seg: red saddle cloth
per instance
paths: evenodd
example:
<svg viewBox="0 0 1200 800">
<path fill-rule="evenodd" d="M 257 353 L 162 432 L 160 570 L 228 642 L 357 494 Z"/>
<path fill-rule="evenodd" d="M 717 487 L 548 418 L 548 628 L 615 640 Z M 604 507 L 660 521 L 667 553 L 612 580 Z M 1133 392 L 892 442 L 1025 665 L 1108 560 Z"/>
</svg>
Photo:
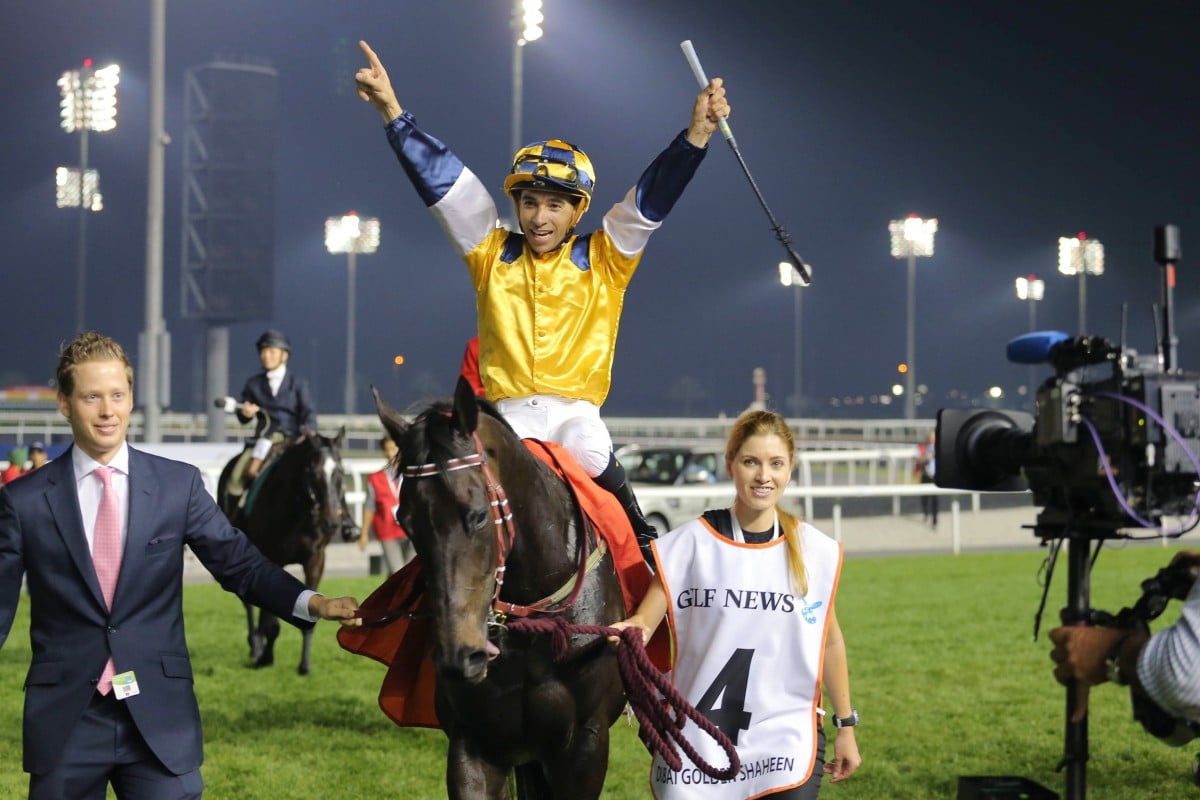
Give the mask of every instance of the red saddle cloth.
<svg viewBox="0 0 1200 800">
<path fill-rule="evenodd" d="M 379 706 L 399 726 L 440 727 L 434 708 L 435 668 L 432 657 L 432 618 L 423 616 L 415 618 L 403 617 L 379 627 L 340 628 L 337 634 L 339 645 L 349 652 L 375 659 L 388 667 L 379 695 Z M 644 595 L 652 577 L 643 560 L 627 516 L 614 496 L 597 485 L 562 447 L 556 443 L 525 439 L 527 448 L 571 484 L 583 511 L 606 542 L 612 555 L 624 595 L 626 616 L 634 610 Z M 368 620 L 405 604 L 407 609 L 419 612 L 428 610 L 428 601 L 422 590 L 420 561 L 419 556 L 390 577 L 360 605 L 362 616 Z M 661 625 L 648 650 L 655 665 L 665 670 L 669 663 L 666 627 Z"/>
</svg>

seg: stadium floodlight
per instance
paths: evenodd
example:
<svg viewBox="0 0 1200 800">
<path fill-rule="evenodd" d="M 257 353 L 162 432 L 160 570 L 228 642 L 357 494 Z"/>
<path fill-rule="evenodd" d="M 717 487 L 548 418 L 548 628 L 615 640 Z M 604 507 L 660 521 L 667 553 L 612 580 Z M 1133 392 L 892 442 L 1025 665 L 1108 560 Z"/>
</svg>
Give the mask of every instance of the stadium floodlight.
<svg viewBox="0 0 1200 800">
<path fill-rule="evenodd" d="M 889 228 L 891 243 L 890 251 L 893 257 L 907 261 L 907 316 L 906 339 L 906 364 L 905 419 L 915 419 L 916 388 L 915 347 L 915 261 L 917 257 L 932 257 L 934 253 L 934 241 L 938 226 L 937 218 L 925 219 L 911 214 L 907 219 L 890 221 Z"/>
<path fill-rule="evenodd" d="M 60 166 L 56 170 L 56 207 L 61 208 L 75 208 L 83 204 L 86 210 L 97 212 L 103 210 L 103 200 L 99 187 L 99 179 L 98 170 L 88 169 L 81 186 L 79 169 L 70 167 Z"/>
<path fill-rule="evenodd" d="M 780 284 L 785 287 L 793 287 L 794 309 L 793 388 L 796 417 L 802 417 L 804 412 L 802 370 L 803 361 L 802 356 L 802 290 L 806 285 L 802 277 L 790 261 L 781 261 L 778 265 Z"/>
<path fill-rule="evenodd" d="M 120 69 L 116 64 L 94 69 L 91 59 L 86 59 L 81 69 L 65 71 L 57 82 L 60 89 L 60 125 L 68 133 L 79 133 L 80 155 L 78 167 L 59 167 L 56 174 L 56 204 L 60 207 L 79 207 L 76 288 L 76 331 L 85 331 L 86 265 L 86 232 L 88 211 L 98 212 L 104 207 L 99 190 L 99 177 L 97 171 L 88 167 L 88 131 L 105 132 L 114 130 L 117 122 L 117 91 Z"/>
<path fill-rule="evenodd" d="M 355 386 L 355 280 L 356 258 L 357 254 L 372 254 L 376 252 L 380 243 L 380 226 L 377 218 L 359 216 L 352 210 L 348 215 L 327 218 L 324 231 L 326 249 L 331 254 L 346 254 L 348 279 L 346 356 L 344 398 L 346 415 L 354 414 Z"/>
<path fill-rule="evenodd" d="M 1080 335 L 1087 335 L 1086 324 L 1086 276 L 1091 275 L 1102 275 L 1104 271 L 1104 248 L 1101 242 L 1095 239 L 1089 239 L 1083 231 L 1075 237 L 1060 237 L 1058 241 L 1058 271 L 1065 275 L 1077 275 L 1079 288 L 1078 310 Z"/>
<path fill-rule="evenodd" d="M 117 120 L 117 91 L 120 70 L 119 65 L 110 65 L 103 68 L 93 69 L 91 59 L 86 59 L 82 70 L 68 70 L 57 80 L 61 91 L 60 115 L 62 129 L 69 133 L 84 131 L 106 132 L 115 129 Z"/>
<path fill-rule="evenodd" d="M 1015 279 L 1015 288 L 1018 299 L 1028 303 L 1029 330 L 1032 334 L 1036 329 L 1036 306 L 1044 297 L 1045 282 L 1031 274 L 1027 276 L 1020 276 Z M 1027 395 L 1032 403 L 1036 389 L 1035 382 L 1035 365 L 1031 364 L 1028 369 Z"/>
<path fill-rule="evenodd" d="M 515 154 L 524 144 L 522 137 L 523 97 L 523 50 L 526 45 L 541 38 L 543 34 L 542 25 L 544 18 L 542 11 L 542 0 L 514 0 L 510 26 L 513 32 L 512 85 L 511 108 L 512 112 L 511 127 L 511 151 Z"/>
<path fill-rule="evenodd" d="M 514 0 L 514 27 L 520 31 L 516 42 L 519 47 L 541 38 L 543 34 L 541 26 L 544 20 L 544 16 L 542 12 L 542 0 Z"/>
</svg>

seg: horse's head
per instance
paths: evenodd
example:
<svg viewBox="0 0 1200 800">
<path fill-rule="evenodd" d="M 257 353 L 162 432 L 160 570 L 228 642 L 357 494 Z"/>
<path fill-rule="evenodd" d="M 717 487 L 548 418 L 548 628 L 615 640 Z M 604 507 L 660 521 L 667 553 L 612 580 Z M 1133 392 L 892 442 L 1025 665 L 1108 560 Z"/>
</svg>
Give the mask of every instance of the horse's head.
<svg viewBox="0 0 1200 800">
<path fill-rule="evenodd" d="M 408 423 L 375 392 L 380 419 L 399 447 L 398 468 L 403 478 L 397 515 L 421 559 L 437 635 L 436 661 L 443 676 L 475 683 L 486 678 L 488 662 L 499 651 L 489 640 L 489 624 L 494 622 L 492 603 L 499 591 L 498 581 L 511 539 L 511 528 L 502 523 L 507 511 L 493 512 L 498 485 L 497 468 L 485 454 L 505 445 L 505 435 L 518 447 L 520 443 L 497 417 L 480 412 L 479 404 L 469 385 L 461 379 L 452 404 L 435 403 Z"/>
<path fill-rule="evenodd" d="M 331 538 L 339 532 L 345 542 L 357 538 L 358 530 L 346 505 L 345 494 L 345 475 L 339 448 L 345 435 L 344 425 L 335 437 L 327 437 L 315 432 L 306 432 L 292 449 L 300 454 L 303 460 L 301 472 L 304 495 L 311 511 L 314 528 L 325 533 Z"/>
</svg>

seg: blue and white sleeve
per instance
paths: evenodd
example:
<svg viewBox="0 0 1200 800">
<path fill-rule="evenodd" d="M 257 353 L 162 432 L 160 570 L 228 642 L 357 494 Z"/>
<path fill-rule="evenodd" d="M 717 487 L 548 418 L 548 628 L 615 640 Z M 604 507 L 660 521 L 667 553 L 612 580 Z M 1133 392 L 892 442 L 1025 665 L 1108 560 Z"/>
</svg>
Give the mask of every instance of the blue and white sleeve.
<svg viewBox="0 0 1200 800">
<path fill-rule="evenodd" d="M 631 256 L 643 250 L 652 232 L 658 229 L 681 195 L 707 152 L 707 148 L 699 148 L 689 143 L 684 130 L 671 143 L 646 169 L 621 202 L 615 205 L 606 215 L 603 222 L 604 229 L 622 254 Z"/>
<path fill-rule="evenodd" d="M 432 212 L 460 254 L 464 255 L 474 250 L 499 223 L 495 202 L 482 183 L 445 144 L 418 128 L 412 115 L 405 112 L 387 126 L 388 141 L 422 200 Z"/>
</svg>

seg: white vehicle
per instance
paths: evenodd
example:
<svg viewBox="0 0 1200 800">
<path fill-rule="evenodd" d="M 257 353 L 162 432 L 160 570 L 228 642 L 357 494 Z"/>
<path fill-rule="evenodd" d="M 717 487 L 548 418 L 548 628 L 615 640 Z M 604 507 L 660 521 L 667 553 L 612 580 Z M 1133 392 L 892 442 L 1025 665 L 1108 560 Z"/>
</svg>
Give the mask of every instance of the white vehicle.
<svg viewBox="0 0 1200 800">
<path fill-rule="evenodd" d="M 646 447 L 629 445 L 618 450 L 616 456 L 625 469 L 647 521 L 656 527 L 660 535 L 700 515 L 707 509 L 728 507 L 734 498 L 734 488 L 725 468 L 723 449 L 718 448 L 661 446 Z M 656 496 L 638 491 L 641 487 L 706 486 L 713 488 L 711 494 L 676 497 Z"/>
</svg>

